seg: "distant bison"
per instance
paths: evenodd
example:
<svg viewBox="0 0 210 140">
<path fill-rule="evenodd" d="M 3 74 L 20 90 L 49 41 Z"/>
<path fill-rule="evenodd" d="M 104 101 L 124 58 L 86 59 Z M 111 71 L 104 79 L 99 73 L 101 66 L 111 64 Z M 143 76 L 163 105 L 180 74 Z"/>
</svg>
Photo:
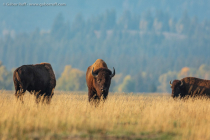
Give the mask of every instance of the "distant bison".
<svg viewBox="0 0 210 140">
<path fill-rule="evenodd" d="M 55 75 L 51 66 L 49 63 L 40 63 L 42 64 L 30 65 L 24 65 L 18 68 L 14 71 L 13 78 L 15 89 L 15 96 L 19 99 L 23 101 L 23 96 L 26 90 L 30 92 L 35 94 L 37 103 L 40 101 L 40 96 L 44 95 L 43 100 L 44 101 L 46 101 L 46 103 L 50 103 L 50 101 L 54 93 L 54 89 L 56 85 L 56 82 Z"/>
<path fill-rule="evenodd" d="M 94 64 L 90 66 L 87 68 L 86 77 L 86 81 L 88 89 L 88 93 L 89 101 L 94 100 L 100 100 L 102 96 L 104 100 L 106 99 L 109 91 L 109 89 L 111 82 L 112 76 L 113 78 L 115 74 L 115 70 L 113 67 L 113 73 L 109 70 L 106 63 L 101 59 L 97 59 Z"/>
<path fill-rule="evenodd" d="M 191 97 L 207 95 L 208 97 L 210 94 L 210 80 L 205 80 L 193 77 L 186 77 L 180 80 L 174 80 L 172 84 L 170 80 L 171 89 L 172 87 L 172 92 L 171 96 L 174 98 L 180 96 L 180 97 L 191 96 Z"/>
</svg>

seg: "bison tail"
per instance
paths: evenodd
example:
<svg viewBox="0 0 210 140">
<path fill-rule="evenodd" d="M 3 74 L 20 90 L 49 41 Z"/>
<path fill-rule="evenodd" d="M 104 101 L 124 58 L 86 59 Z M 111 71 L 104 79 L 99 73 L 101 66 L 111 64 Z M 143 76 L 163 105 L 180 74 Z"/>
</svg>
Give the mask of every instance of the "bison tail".
<svg viewBox="0 0 210 140">
<path fill-rule="evenodd" d="M 17 68 L 14 72 L 13 77 L 14 82 L 19 83 L 18 81 L 22 80 L 21 79 Z"/>
<path fill-rule="evenodd" d="M 17 77 L 18 76 L 19 78 L 19 75 L 16 69 L 13 74 L 13 80 L 16 92 L 19 90 L 19 83 Z"/>
</svg>

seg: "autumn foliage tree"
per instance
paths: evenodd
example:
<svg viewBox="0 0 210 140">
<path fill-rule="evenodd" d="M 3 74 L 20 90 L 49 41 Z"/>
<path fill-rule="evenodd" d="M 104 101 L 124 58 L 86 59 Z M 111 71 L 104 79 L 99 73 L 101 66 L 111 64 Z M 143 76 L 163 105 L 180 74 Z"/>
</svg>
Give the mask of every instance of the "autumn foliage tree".
<svg viewBox="0 0 210 140">
<path fill-rule="evenodd" d="M 0 89 L 2 89 L 11 90 L 13 86 L 12 76 L 12 72 L 8 71 L 7 70 L 5 66 L 1 63 L 1 60 L 0 62 Z"/>
<path fill-rule="evenodd" d="M 180 80 L 181 79 L 185 77 L 195 77 L 203 79 L 210 80 L 210 67 L 206 65 L 202 64 L 204 65 L 202 65 L 197 69 L 188 67 L 184 67 L 179 71 L 178 72 L 174 71 L 170 71 L 161 75 L 160 74 L 159 81 L 160 85 L 158 87 L 158 92 L 171 92 L 170 85 L 169 86 L 169 81 L 172 80 L 172 81 L 176 79 Z"/>
<path fill-rule="evenodd" d="M 67 65 L 64 70 L 60 78 L 58 79 L 57 84 L 57 88 L 58 90 L 73 91 L 82 91 L 86 90 L 86 89 L 85 73 L 84 72 L 78 69 L 72 68 L 71 65 Z"/>
</svg>

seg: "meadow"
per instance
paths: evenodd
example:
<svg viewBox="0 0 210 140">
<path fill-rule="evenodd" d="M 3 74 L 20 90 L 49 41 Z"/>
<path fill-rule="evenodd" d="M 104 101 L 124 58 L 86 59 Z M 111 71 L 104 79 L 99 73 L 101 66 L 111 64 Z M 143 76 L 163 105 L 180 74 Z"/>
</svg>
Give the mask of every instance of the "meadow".
<svg viewBox="0 0 210 140">
<path fill-rule="evenodd" d="M 112 140 L 116 139 L 121 140 L 132 139 L 145 140 L 149 139 L 156 140 L 172 139 L 179 140 L 181 139 L 200 140 L 210 139 L 210 100 L 205 98 L 201 99 L 175 100 L 171 98 L 169 94 L 140 94 L 110 93 L 105 103 L 101 103 L 98 107 L 91 106 L 88 101 L 86 93 L 68 92 L 62 92 L 56 91 L 54 96 L 50 105 L 40 104 L 35 104 L 35 96 L 26 93 L 24 97 L 24 103 L 18 102 L 15 98 L 14 91 L 6 91 L 0 90 L 0 140 L 15 139 L 20 140 L 27 139 L 29 140 L 34 139 L 69 139 L 74 140 L 103 139 Z"/>
</svg>

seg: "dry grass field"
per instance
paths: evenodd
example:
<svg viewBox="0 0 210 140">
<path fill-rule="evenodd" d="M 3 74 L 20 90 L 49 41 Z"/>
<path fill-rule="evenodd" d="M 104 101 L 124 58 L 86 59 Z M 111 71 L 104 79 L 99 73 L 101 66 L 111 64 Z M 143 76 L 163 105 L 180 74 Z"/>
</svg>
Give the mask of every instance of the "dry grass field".
<svg viewBox="0 0 210 140">
<path fill-rule="evenodd" d="M 152 139 L 152 140 L 177 139 L 201 140 L 210 139 L 210 99 L 203 99 L 173 100 L 169 95 L 157 94 L 152 94 L 146 95 L 140 94 L 136 95 L 132 94 L 110 94 L 107 101 L 97 107 L 91 106 L 88 102 L 87 95 L 67 92 L 55 92 L 55 94 L 50 105 L 38 104 L 38 106 L 35 102 L 34 96 L 27 93 L 24 97 L 24 104 L 16 101 L 13 91 L 0 91 L 0 140 L 15 139 L 37 139 L 72 139 L 82 140 L 95 139 L 105 139 L 109 140 L 120 139 L 137 139 L 141 140 Z"/>
</svg>

